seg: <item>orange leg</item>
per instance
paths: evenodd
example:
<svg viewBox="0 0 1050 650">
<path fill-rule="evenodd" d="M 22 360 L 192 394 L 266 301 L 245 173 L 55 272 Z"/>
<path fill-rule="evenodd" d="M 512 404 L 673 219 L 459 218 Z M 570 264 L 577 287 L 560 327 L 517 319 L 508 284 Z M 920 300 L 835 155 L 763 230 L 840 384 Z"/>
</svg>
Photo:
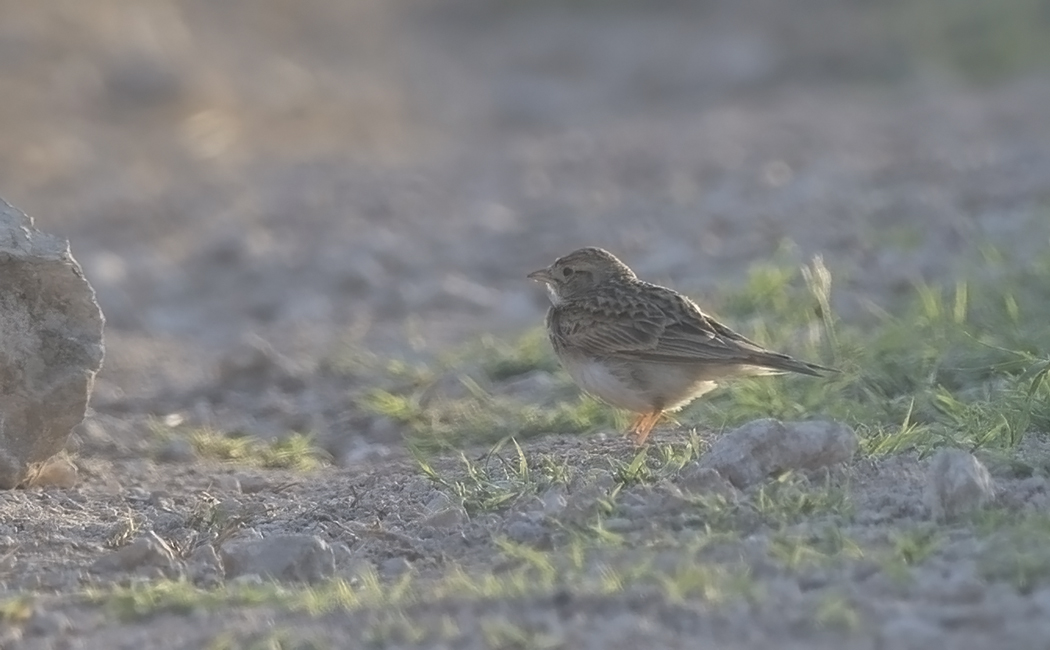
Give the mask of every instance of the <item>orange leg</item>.
<svg viewBox="0 0 1050 650">
<path fill-rule="evenodd" d="M 635 416 L 628 428 L 626 433 L 629 434 L 637 430 L 642 423 L 650 414 L 642 413 Z"/>
<path fill-rule="evenodd" d="M 629 432 L 636 446 L 642 446 L 649 435 L 651 431 L 662 415 L 662 411 L 654 411 L 656 412 L 642 414 L 635 420 L 630 429 Z"/>
</svg>

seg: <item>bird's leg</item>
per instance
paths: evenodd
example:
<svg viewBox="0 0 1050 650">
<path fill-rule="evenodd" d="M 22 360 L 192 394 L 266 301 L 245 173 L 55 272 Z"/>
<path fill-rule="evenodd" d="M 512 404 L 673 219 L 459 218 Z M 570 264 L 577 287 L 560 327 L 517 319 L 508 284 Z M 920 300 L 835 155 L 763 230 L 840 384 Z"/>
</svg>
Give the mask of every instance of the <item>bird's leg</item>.
<svg viewBox="0 0 1050 650">
<path fill-rule="evenodd" d="M 633 435 L 645 428 L 647 423 L 654 415 L 650 413 L 640 413 L 631 421 L 631 425 L 627 428 L 627 435 Z M 649 428 L 653 427 L 650 423 Z"/>
<path fill-rule="evenodd" d="M 640 413 L 634 417 L 626 432 L 628 434 L 635 432 L 640 426 L 646 418 L 647 418 L 651 415 L 647 413 Z"/>
<path fill-rule="evenodd" d="M 640 446 L 644 444 L 651 431 L 662 415 L 662 411 L 657 411 L 649 413 L 642 414 L 633 424 L 629 432 L 636 446 Z"/>
</svg>

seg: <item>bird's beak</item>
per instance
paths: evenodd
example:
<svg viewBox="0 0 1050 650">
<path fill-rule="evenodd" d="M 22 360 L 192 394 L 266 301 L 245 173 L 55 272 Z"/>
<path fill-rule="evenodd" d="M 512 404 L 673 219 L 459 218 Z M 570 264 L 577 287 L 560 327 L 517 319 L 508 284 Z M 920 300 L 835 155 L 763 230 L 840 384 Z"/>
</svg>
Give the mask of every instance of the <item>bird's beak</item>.
<svg viewBox="0 0 1050 650">
<path fill-rule="evenodd" d="M 529 273 L 526 277 L 533 280 L 549 284 L 552 279 L 549 269 L 545 268 Z"/>
</svg>

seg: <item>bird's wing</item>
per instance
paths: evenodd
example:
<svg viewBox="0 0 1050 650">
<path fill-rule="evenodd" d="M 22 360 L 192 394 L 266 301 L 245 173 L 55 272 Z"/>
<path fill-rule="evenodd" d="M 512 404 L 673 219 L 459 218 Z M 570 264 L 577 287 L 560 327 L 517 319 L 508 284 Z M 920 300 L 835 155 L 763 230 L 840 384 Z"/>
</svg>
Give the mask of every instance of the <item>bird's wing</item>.
<svg viewBox="0 0 1050 650">
<path fill-rule="evenodd" d="M 554 323 L 556 334 L 566 346 L 597 356 L 668 363 L 751 363 L 757 355 L 771 353 L 702 313 L 694 303 L 673 291 L 652 285 L 645 288 L 645 300 L 629 293 L 617 301 L 576 303 Z"/>
</svg>

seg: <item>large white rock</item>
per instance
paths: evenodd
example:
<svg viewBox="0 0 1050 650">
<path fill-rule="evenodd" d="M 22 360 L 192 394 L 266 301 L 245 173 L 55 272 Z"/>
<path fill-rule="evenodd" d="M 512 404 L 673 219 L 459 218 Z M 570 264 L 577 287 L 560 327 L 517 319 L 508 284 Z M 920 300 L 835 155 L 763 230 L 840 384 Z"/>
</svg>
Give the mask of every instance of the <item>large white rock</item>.
<svg viewBox="0 0 1050 650">
<path fill-rule="evenodd" d="M 21 484 L 33 468 L 63 449 L 73 428 L 83 420 L 94 378 L 103 361 L 103 317 L 93 290 L 70 253 L 67 240 L 35 230 L 32 219 L 0 199 L 0 488 L 9 489 Z"/>
</svg>

